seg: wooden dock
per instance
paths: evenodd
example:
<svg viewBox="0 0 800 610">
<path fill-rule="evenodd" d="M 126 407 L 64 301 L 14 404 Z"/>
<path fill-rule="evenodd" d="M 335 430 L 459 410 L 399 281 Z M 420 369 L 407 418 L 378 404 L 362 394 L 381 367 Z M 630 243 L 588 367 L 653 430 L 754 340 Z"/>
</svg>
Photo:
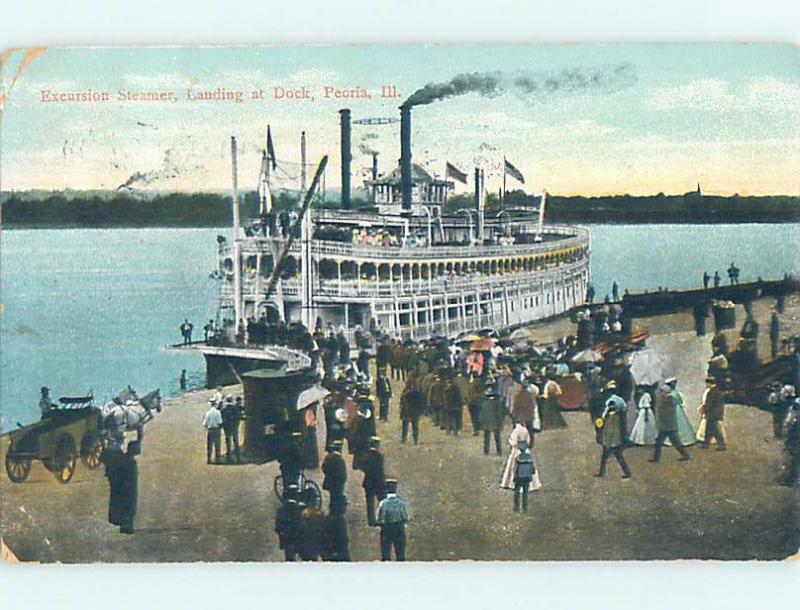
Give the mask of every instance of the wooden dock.
<svg viewBox="0 0 800 610">
<path fill-rule="evenodd" d="M 690 309 L 700 303 L 710 303 L 714 301 L 730 301 L 737 304 L 749 303 L 759 298 L 770 297 L 781 299 L 792 293 L 800 292 L 800 281 L 791 277 L 778 280 L 760 280 L 716 287 L 681 290 L 671 290 L 667 289 L 624 294 L 619 301 L 610 303 L 619 305 L 634 318 L 660 314 L 668 314 Z M 593 312 L 609 303 L 596 302 L 573 308 L 572 315 L 588 308 Z"/>
</svg>

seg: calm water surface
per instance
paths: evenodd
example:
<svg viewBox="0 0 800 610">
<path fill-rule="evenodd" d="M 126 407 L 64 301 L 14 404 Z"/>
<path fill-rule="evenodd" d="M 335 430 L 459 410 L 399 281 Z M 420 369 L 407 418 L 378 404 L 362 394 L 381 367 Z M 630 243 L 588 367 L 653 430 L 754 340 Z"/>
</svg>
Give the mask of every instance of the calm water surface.
<svg viewBox="0 0 800 610">
<path fill-rule="evenodd" d="M 195 323 L 196 333 L 215 311 L 217 284 L 207 276 L 216 264 L 216 236 L 222 229 L 113 229 L 109 230 L 20 230 L 3 232 L 0 242 L 0 295 L 5 309 L 0 319 L 0 430 L 36 420 L 39 387 L 48 384 L 54 396 L 92 390 L 101 401 L 128 384 L 143 391 L 159 387 L 166 396 L 177 393 L 180 369 L 187 369 L 190 387 L 204 384 L 203 357 L 170 353 L 163 346 L 179 341 L 178 327 L 185 315 Z M 742 278 L 773 278 L 800 269 L 799 224 L 777 225 L 597 225 L 590 227 L 592 238 L 592 275 L 599 297 L 610 291 L 615 278 L 623 289 L 639 290 L 660 286 L 683 288 L 697 286 L 704 270 L 723 274 L 733 260 L 742 269 Z"/>
</svg>

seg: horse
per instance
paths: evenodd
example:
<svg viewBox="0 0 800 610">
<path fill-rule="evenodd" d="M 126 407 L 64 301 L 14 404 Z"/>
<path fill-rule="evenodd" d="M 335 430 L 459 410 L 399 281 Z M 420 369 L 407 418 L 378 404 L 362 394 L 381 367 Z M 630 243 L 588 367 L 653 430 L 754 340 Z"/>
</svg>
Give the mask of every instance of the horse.
<svg viewBox="0 0 800 610">
<path fill-rule="evenodd" d="M 129 386 L 117 396 L 103 406 L 102 413 L 104 427 L 109 431 L 110 436 L 118 442 L 122 441 L 126 432 L 134 430 L 137 434 L 137 440 L 143 440 L 144 425 L 154 418 L 153 411 L 160 412 L 162 408 L 161 402 L 160 389 L 155 390 L 140 398 L 132 388 Z"/>
</svg>

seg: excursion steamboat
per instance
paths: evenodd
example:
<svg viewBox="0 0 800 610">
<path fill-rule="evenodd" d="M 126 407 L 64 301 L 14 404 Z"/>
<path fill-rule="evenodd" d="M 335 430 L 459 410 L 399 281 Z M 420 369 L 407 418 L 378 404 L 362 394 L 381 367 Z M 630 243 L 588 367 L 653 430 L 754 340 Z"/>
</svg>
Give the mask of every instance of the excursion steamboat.
<svg viewBox="0 0 800 610">
<path fill-rule="evenodd" d="M 210 380 L 228 369 L 251 370 L 275 359 L 301 368 L 306 362 L 297 353 L 274 345 L 254 345 L 248 338 L 248 319 L 301 323 L 310 330 L 320 325 L 342 330 L 351 341 L 356 329 L 377 329 L 396 337 L 422 340 L 438 336 L 454 336 L 487 328 L 506 329 L 557 316 L 582 303 L 590 280 L 590 237 L 584 228 L 544 224 L 547 192 L 539 193 L 539 208 L 486 210 L 484 172 L 476 167 L 474 174 L 474 207 L 447 214 L 444 207 L 454 188 L 454 182 L 434 176 L 412 160 L 411 107 L 400 107 L 400 165 L 381 175 L 374 153 L 370 179 L 364 185 L 371 201 L 355 209 L 351 196 L 351 111 L 340 109 L 341 206 L 333 210 L 311 205 L 320 171 L 310 187 L 306 188 L 305 135 L 301 141 L 303 204 L 290 222 L 273 211 L 270 174 L 275 162 L 270 138 L 263 154 L 258 190 L 260 218 L 240 227 L 235 142 L 232 137 L 234 227 L 232 240 L 220 240 L 218 276 L 221 282 L 217 322 L 220 328 L 215 340 L 190 346 L 206 355 Z"/>
</svg>

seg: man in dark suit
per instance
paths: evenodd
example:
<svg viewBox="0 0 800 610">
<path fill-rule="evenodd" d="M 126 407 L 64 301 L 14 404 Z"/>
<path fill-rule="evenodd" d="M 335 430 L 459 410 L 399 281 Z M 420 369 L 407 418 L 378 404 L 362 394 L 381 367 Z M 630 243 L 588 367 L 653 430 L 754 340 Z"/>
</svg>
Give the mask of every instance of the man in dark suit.
<svg viewBox="0 0 800 610">
<path fill-rule="evenodd" d="M 227 463 L 232 463 L 234 458 L 234 451 L 237 464 L 241 464 L 241 459 L 239 437 L 240 422 L 244 419 L 244 410 L 241 395 L 235 398 L 228 396 L 225 400 L 225 404 L 222 409 L 221 413 L 222 417 L 222 426 L 225 434 L 226 454 Z"/>
<path fill-rule="evenodd" d="M 369 449 L 364 456 L 361 465 L 361 469 L 364 473 L 364 477 L 362 485 L 365 493 L 368 524 L 371 526 L 376 526 L 376 519 L 375 514 L 377 503 L 385 497 L 385 481 L 384 458 L 379 450 L 380 444 L 380 440 L 377 436 L 373 436 L 370 440 L 369 445 Z"/>
<path fill-rule="evenodd" d="M 376 392 L 380 406 L 380 420 L 387 423 L 388 419 L 390 400 L 392 396 L 392 389 L 391 384 L 386 374 L 385 369 L 381 368 L 378 371 L 376 382 Z"/>
<path fill-rule="evenodd" d="M 341 454 L 344 442 L 340 439 L 332 441 L 329 452 L 323 461 L 322 468 L 324 476 L 322 488 L 329 492 L 329 500 L 331 509 L 341 497 L 345 495 L 345 486 L 347 478 L 347 469 L 345 461 Z"/>
</svg>

